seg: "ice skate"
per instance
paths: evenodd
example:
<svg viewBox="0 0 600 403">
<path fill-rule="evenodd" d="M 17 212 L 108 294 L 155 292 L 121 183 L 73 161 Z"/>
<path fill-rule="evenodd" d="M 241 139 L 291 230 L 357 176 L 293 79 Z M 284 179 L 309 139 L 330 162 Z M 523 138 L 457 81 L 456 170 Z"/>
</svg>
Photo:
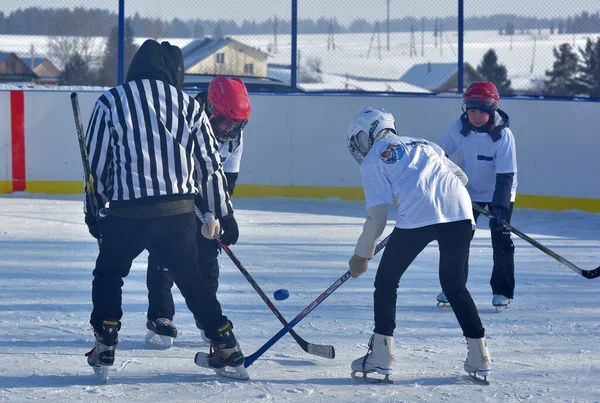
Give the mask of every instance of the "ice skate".
<svg viewBox="0 0 600 403">
<path fill-rule="evenodd" d="M 249 380 L 249 375 L 244 365 L 245 358 L 235 337 L 232 331 L 233 326 L 229 320 L 224 326 L 218 329 L 218 335 L 211 340 L 210 350 L 209 354 L 198 352 L 195 357 L 195 363 L 199 366 L 212 369 L 219 375 L 230 378 L 241 380 Z"/>
<path fill-rule="evenodd" d="M 96 340 L 94 348 L 85 354 L 89 365 L 92 366 L 97 377 L 104 382 L 108 382 L 109 376 L 108 368 L 113 365 L 115 352 L 118 342 L 118 331 L 120 328 L 120 321 L 115 321 L 105 320 L 102 325 L 102 332 L 95 331 Z"/>
<path fill-rule="evenodd" d="M 503 309 L 507 309 L 509 304 L 510 304 L 510 298 L 504 296 L 499 294 L 494 294 L 493 296 L 492 303 L 496 308 L 496 312 L 500 312 Z"/>
<path fill-rule="evenodd" d="M 211 340 L 206 336 L 203 323 L 200 322 L 196 320 L 196 325 L 199 330 L 201 330 L 201 337 L 203 341 L 207 343 L 211 343 Z"/>
<path fill-rule="evenodd" d="M 380 334 L 374 333 L 369 342 L 369 347 L 366 355 L 353 361 L 351 367 L 352 370 L 351 375 L 354 379 L 362 379 L 369 383 L 394 383 L 388 378 L 392 373 L 392 364 L 394 349 L 394 342 L 392 336 L 385 336 Z M 383 379 L 371 377 L 367 374 L 377 373 L 384 376 Z M 357 373 L 362 373 L 362 376 L 358 376 Z"/>
<path fill-rule="evenodd" d="M 437 296 L 437 307 L 440 308 L 449 308 L 450 306 L 449 302 L 444 292 L 440 292 Z"/>
<path fill-rule="evenodd" d="M 177 330 L 171 320 L 164 318 L 160 318 L 153 320 L 147 320 L 146 326 L 148 330 L 145 340 L 147 344 L 164 349 L 170 348 L 173 344 L 174 338 L 177 337 Z"/>
<path fill-rule="evenodd" d="M 469 375 L 473 379 L 481 383 L 488 384 L 487 378 L 491 371 L 491 358 L 485 337 L 477 339 L 467 338 L 468 355 L 464 365 L 464 369 Z"/>
</svg>

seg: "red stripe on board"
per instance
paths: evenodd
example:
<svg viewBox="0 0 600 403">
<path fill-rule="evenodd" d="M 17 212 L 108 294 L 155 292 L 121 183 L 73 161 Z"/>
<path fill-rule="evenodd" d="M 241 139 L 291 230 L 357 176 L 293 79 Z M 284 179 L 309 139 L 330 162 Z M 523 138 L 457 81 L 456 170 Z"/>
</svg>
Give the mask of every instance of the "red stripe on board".
<svg viewBox="0 0 600 403">
<path fill-rule="evenodd" d="M 12 145 L 12 171 L 13 191 L 25 191 L 26 185 L 25 150 L 24 125 L 24 95 L 23 91 L 11 91 L 10 95 L 11 111 L 11 123 Z"/>
</svg>

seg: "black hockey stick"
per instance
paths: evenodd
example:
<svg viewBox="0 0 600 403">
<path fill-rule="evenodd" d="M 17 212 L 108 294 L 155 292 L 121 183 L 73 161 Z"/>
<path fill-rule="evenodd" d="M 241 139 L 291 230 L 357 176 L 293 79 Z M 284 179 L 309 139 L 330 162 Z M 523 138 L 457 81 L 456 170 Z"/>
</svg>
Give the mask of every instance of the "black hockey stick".
<svg viewBox="0 0 600 403">
<path fill-rule="evenodd" d="M 89 163 L 89 160 L 84 131 L 78 99 L 78 95 L 76 92 L 72 92 L 70 96 L 77 134 L 85 180 L 87 189 L 86 196 L 88 203 L 93 209 L 92 213 L 95 218 L 99 219 L 99 213 L 100 213 L 95 196 L 95 191 L 93 185 L 93 179 Z M 98 244 L 99 246 L 102 240 L 98 239 Z"/>
<path fill-rule="evenodd" d="M 326 290 L 320 295 L 290 322 L 254 353 L 245 357 L 244 367 L 248 367 L 267 351 L 272 346 L 288 332 L 298 323 L 320 304 L 330 295 L 346 281 L 351 277 L 351 272 L 348 270 Z M 387 245 L 391 234 L 390 234 L 376 246 L 375 253 L 376 254 Z"/>
<path fill-rule="evenodd" d="M 284 326 L 288 326 L 288 323 L 272 302 L 256 282 L 247 270 L 227 245 L 224 244 L 220 239 L 216 238 L 217 242 L 248 281 L 266 304 Z M 305 352 L 314 355 L 325 358 L 333 359 L 335 356 L 335 348 L 331 345 L 319 345 L 308 342 L 301 337 L 294 331 L 290 329 L 290 334 Z"/>
<path fill-rule="evenodd" d="M 592 279 L 600 277 L 600 267 L 592 270 L 584 270 L 567 260 L 548 248 L 517 229 L 503 220 L 500 222 L 509 230 L 521 238 L 556 260 L 563 264 L 587 279 Z M 485 209 L 473 202 L 473 208 L 491 219 L 495 219 L 495 216 Z"/>
</svg>

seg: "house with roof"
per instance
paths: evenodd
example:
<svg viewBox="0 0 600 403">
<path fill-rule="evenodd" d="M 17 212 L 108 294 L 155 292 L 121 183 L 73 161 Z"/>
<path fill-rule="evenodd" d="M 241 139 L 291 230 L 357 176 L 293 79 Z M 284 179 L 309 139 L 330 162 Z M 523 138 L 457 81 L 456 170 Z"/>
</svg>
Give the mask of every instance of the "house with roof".
<svg viewBox="0 0 600 403">
<path fill-rule="evenodd" d="M 424 88 L 434 93 L 449 92 L 457 92 L 458 82 L 458 63 L 425 63 L 414 65 L 400 77 L 400 81 L 419 87 Z M 483 79 L 481 75 L 469 64 L 465 62 L 464 67 L 463 83 L 465 87 L 475 81 L 479 81 Z"/>
<path fill-rule="evenodd" d="M 14 53 L 10 52 L 0 52 L 0 82 L 30 82 L 35 80 L 37 76 L 27 64 Z"/>
<path fill-rule="evenodd" d="M 58 85 L 61 72 L 48 58 L 42 57 L 22 57 L 22 59 L 32 70 L 37 76 L 36 83 L 46 85 Z"/>
<path fill-rule="evenodd" d="M 224 75 L 259 77 L 266 77 L 267 71 L 267 60 L 268 54 L 238 41 L 228 37 L 220 38 L 205 37 L 204 39 L 194 40 L 182 48 L 184 63 L 184 70 L 186 74 L 201 74 Z"/>
</svg>

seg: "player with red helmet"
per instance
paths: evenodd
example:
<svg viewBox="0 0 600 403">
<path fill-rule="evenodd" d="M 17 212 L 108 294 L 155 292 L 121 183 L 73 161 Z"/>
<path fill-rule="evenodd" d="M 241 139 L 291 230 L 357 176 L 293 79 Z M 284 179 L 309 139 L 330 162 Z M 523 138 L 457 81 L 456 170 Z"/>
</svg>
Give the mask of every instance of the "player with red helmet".
<svg viewBox="0 0 600 403">
<path fill-rule="evenodd" d="M 463 113 L 437 141 L 448 156 L 458 152 L 462 158 L 460 166 L 470 179 L 466 186 L 473 202 L 482 207 L 486 206 L 495 217 L 490 223 L 493 252 L 493 269 L 490 282 L 493 294 L 492 303 L 498 309 L 508 306 L 514 295 L 515 282 L 514 273 L 514 247 L 510 232 L 502 224 L 502 220 L 510 224 L 517 188 L 517 165 L 515 140 L 509 125 L 509 116 L 497 107 L 500 97 L 496 87 L 492 82 L 476 81 L 469 86 L 463 95 L 462 102 Z M 438 295 L 438 302 L 442 304 L 448 303 L 443 292 Z M 474 217 L 476 221 L 480 213 L 474 210 Z M 465 267 L 465 276 L 468 276 L 468 261 Z"/>
<path fill-rule="evenodd" d="M 245 86 L 241 79 L 218 76 L 211 81 L 207 91 L 197 94 L 195 98 L 208 116 L 212 129 L 219 143 L 219 151 L 227 182 L 227 188 L 230 196 L 233 194 L 239 171 L 243 148 L 243 130 L 247 123 L 251 112 L 249 96 Z M 169 349 L 178 331 L 172 322 L 175 311 L 171 289 L 173 285 L 173 279 L 167 268 L 163 267 L 153 256 L 148 257 L 147 282 L 149 303 L 147 317 L 147 330 L 146 343 Z M 216 295 L 218 287 L 219 270 L 218 257 L 218 246 L 215 240 L 206 238 L 199 229 L 196 237 L 199 256 L 200 272 Z M 228 245 L 235 244 L 239 236 L 237 221 L 227 218 L 214 223 L 224 229 L 220 240 Z M 203 211 L 202 197 L 196 196 L 196 204 L 199 210 Z M 201 318 L 196 318 L 197 326 L 203 331 L 203 322 Z"/>
</svg>

